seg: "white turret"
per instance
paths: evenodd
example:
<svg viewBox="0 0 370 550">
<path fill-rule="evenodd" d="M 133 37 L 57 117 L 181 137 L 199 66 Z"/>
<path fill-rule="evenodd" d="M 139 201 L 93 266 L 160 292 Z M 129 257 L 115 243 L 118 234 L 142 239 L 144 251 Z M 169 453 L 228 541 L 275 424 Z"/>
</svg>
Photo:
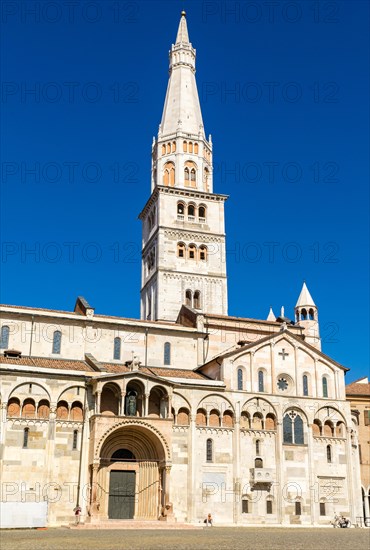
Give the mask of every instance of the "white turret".
<svg viewBox="0 0 370 550">
<path fill-rule="evenodd" d="M 304 335 L 307 342 L 312 345 L 321 350 L 321 341 L 319 333 L 318 309 L 307 287 L 305 281 L 295 307 L 295 315 L 296 323 L 304 329 Z"/>
</svg>

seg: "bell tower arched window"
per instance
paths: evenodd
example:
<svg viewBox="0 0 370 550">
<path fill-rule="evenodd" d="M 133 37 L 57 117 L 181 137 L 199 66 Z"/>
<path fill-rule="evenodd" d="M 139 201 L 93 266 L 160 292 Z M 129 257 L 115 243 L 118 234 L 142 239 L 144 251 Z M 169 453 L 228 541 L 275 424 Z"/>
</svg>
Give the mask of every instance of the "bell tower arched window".
<svg viewBox="0 0 370 550">
<path fill-rule="evenodd" d="M 173 187 L 175 183 L 175 167 L 173 163 L 172 162 L 168 162 L 164 165 L 163 174 L 163 185 Z"/>
<path fill-rule="evenodd" d="M 185 297 L 185 304 L 190 307 L 192 307 L 192 291 L 190 290 L 186 290 Z"/>
<path fill-rule="evenodd" d="M 185 258 L 185 244 L 183 243 L 178 243 L 177 248 L 177 256 L 180 258 Z"/>
</svg>

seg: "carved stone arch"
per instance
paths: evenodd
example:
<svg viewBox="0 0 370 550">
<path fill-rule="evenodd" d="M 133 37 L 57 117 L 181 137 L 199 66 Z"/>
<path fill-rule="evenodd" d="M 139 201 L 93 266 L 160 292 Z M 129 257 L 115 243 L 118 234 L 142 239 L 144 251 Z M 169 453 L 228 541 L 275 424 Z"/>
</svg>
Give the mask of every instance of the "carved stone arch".
<svg viewBox="0 0 370 550">
<path fill-rule="evenodd" d="M 159 442 L 161 443 L 166 461 L 171 463 L 171 452 L 170 447 L 166 439 L 160 431 L 160 430 L 144 421 L 137 421 L 133 422 L 129 420 L 123 420 L 106 430 L 97 443 L 94 455 L 96 460 L 100 459 L 99 458 L 104 444 L 107 440 L 110 435 L 121 428 L 130 427 L 145 430 L 156 436 Z"/>
<path fill-rule="evenodd" d="M 36 386 L 42 389 L 45 393 L 49 401 L 51 401 L 51 399 L 49 391 L 41 384 L 32 380 L 30 380 L 26 382 L 22 382 L 16 385 L 10 392 L 8 396 L 8 400 L 15 395 L 14 395 L 22 386 L 26 387 L 30 384 L 32 384 L 32 386 Z M 41 399 L 46 397 L 41 394 L 37 394 L 33 395 L 33 399 L 37 396 Z M 26 390 L 24 393 L 28 393 Z M 4 400 L 5 402 L 5 397 Z"/>
<path fill-rule="evenodd" d="M 297 405 L 287 405 L 287 406 L 283 411 L 282 417 L 283 415 L 283 417 L 290 412 L 293 411 L 297 414 L 301 416 L 305 421 L 306 422 L 306 426 L 309 426 L 309 419 L 307 415 L 302 408 L 301 408 Z"/>
<path fill-rule="evenodd" d="M 343 421 L 346 428 L 348 427 L 348 423 L 346 418 L 342 412 L 336 407 L 335 407 L 330 403 L 327 404 L 329 405 L 319 407 L 315 412 L 314 414 L 314 418 L 319 420 L 323 425 L 326 420 L 332 420 L 330 421 L 334 422 Z M 331 414 L 327 415 L 327 411 L 328 408 L 338 414 L 340 418 L 336 418 L 330 415 Z M 320 411 L 324 411 L 326 414 L 324 415 L 320 415 Z"/>
<path fill-rule="evenodd" d="M 263 397 L 264 398 L 258 397 L 249 397 L 244 403 L 241 408 L 241 411 L 245 411 L 250 413 L 251 411 L 256 412 L 263 412 L 265 417 L 268 413 L 270 413 L 274 414 L 276 419 L 278 418 L 278 414 L 276 409 L 270 402 L 267 398 Z M 261 406 L 261 402 L 267 405 L 270 408 L 267 410 L 265 412 Z M 256 404 L 258 400 L 258 404 L 255 408 L 254 405 L 253 407 L 252 402 L 256 402 Z M 251 404 L 250 408 L 249 409 L 248 404 Z"/>
<path fill-rule="evenodd" d="M 224 411 L 230 409 L 235 415 L 235 410 L 234 406 L 230 400 L 223 395 L 212 393 L 203 397 L 197 404 L 196 409 L 202 408 L 206 409 L 208 413 L 213 409 L 218 409 L 221 415 Z M 205 404 L 209 399 L 209 406 L 206 407 Z M 224 402 L 224 406 L 222 406 L 222 402 Z M 220 403 L 221 407 L 219 408 Z"/>
<path fill-rule="evenodd" d="M 57 401 L 62 400 L 60 399 L 66 400 L 66 396 L 65 398 L 64 394 L 74 389 L 80 388 L 81 392 L 78 396 L 76 391 L 76 396 L 81 399 L 83 399 L 84 395 L 84 393 L 86 390 L 85 386 L 77 384 L 76 384 L 65 387 L 61 392 L 60 392 L 56 400 Z"/>
<path fill-rule="evenodd" d="M 181 394 L 175 391 L 173 392 L 172 403 L 177 413 L 177 410 L 183 407 L 187 407 L 189 410 L 191 415 L 194 409 L 191 404 L 189 400 Z M 183 401 L 183 403 L 180 402 Z"/>
</svg>

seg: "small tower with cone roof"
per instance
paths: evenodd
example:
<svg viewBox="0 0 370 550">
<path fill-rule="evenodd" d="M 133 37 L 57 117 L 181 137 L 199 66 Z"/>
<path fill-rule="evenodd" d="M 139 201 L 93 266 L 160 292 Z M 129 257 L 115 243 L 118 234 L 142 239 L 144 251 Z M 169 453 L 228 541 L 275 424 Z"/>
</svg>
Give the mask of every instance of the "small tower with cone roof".
<svg viewBox="0 0 370 550">
<path fill-rule="evenodd" d="M 321 341 L 319 332 L 318 309 L 307 287 L 305 281 L 295 307 L 295 316 L 296 324 L 304 329 L 305 340 L 309 343 L 321 351 Z"/>
</svg>

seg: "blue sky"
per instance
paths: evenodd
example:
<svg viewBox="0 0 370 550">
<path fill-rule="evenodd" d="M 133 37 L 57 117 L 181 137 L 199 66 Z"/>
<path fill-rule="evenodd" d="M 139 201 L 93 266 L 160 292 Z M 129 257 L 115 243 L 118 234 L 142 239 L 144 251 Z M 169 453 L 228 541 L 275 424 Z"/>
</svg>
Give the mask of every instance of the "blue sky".
<svg viewBox="0 0 370 550">
<path fill-rule="evenodd" d="M 168 76 L 168 51 L 175 38 L 181 10 L 186 9 L 191 41 L 197 50 L 197 80 L 206 132 L 213 134 L 216 192 L 231 195 L 226 205 L 229 294 L 229 314 L 265 319 L 271 304 L 277 314 L 283 304 L 290 317 L 304 279 L 319 308 L 323 350 L 350 369 L 348 381 L 367 374 L 369 362 L 368 217 L 369 82 L 368 3 L 360 1 L 341 2 L 280 2 L 272 8 L 267 2 L 179 1 L 106 2 L 76 2 L 73 8 L 64 2 L 2 2 L 2 125 L 1 130 L 2 186 L 1 236 L 2 242 L 1 303 L 71 310 L 77 295 L 83 295 L 100 313 L 138 318 L 139 314 L 141 223 L 136 219 L 150 192 L 150 145 L 160 123 Z"/>
</svg>

